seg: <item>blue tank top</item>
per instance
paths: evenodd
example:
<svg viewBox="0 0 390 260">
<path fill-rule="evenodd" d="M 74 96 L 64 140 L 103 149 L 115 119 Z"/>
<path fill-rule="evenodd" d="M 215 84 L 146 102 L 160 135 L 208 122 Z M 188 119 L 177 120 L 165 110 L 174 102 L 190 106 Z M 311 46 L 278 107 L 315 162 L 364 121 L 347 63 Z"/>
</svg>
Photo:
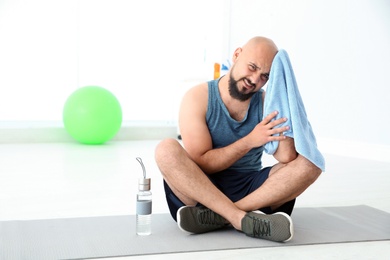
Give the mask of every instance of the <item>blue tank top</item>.
<svg viewBox="0 0 390 260">
<path fill-rule="evenodd" d="M 231 117 L 224 103 L 223 102 L 219 92 L 218 85 L 219 79 L 208 82 L 208 106 L 206 116 L 206 122 L 212 138 L 213 148 L 219 148 L 224 147 L 234 142 L 250 133 L 254 128 L 262 119 L 263 108 L 262 101 L 262 89 L 253 95 L 251 99 L 247 114 L 242 121 L 237 121 Z M 261 159 L 264 148 L 262 145 L 261 147 L 255 148 L 251 150 L 243 157 L 236 162 L 226 170 L 238 171 L 242 172 L 259 171 L 262 167 Z"/>
</svg>

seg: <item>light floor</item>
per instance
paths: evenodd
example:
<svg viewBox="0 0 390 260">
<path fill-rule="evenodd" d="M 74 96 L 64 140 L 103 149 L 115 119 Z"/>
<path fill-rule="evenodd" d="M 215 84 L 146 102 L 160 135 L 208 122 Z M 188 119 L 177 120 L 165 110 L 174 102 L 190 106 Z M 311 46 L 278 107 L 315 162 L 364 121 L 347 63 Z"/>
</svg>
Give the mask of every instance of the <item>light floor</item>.
<svg viewBox="0 0 390 260">
<path fill-rule="evenodd" d="M 142 177 L 142 170 L 135 158 L 140 156 L 145 164 L 148 176 L 152 178 L 153 213 L 168 213 L 165 201 L 161 177 L 154 161 L 154 149 L 158 141 L 152 141 L 131 141 L 113 142 L 99 146 L 89 146 L 66 142 L 60 143 L 0 144 L 0 221 L 9 220 L 17 220 L 118 215 L 135 214 L 135 195 L 137 191 L 137 179 Z M 358 159 L 326 154 L 327 170 L 297 201 L 297 207 L 342 206 L 365 204 L 390 213 L 390 163 Z M 253 249 L 231 250 L 208 252 L 169 254 L 118 258 L 114 259 L 243 259 L 390 259 L 390 240 L 380 242 L 368 242 L 285 247 Z M 265 156 L 265 165 L 274 163 L 271 157 Z"/>
</svg>

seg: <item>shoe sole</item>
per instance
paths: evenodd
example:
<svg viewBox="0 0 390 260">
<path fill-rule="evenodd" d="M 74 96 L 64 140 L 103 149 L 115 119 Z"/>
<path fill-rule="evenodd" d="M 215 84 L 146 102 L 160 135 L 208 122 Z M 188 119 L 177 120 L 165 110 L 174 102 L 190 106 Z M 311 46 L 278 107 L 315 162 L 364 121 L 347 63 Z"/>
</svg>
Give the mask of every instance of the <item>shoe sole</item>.
<svg viewBox="0 0 390 260">
<path fill-rule="evenodd" d="M 287 240 L 281 241 L 283 242 L 287 242 L 291 240 L 293 238 L 294 234 L 293 223 L 291 217 L 287 214 L 283 212 L 277 212 L 270 215 L 276 215 L 276 214 L 285 216 L 289 221 L 290 225 L 290 232 L 291 236 Z M 257 213 L 261 214 L 266 215 L 266 214 L 258 210 L 252 212 Z"/>
<path fill-rule="evenodd" d="M 176 214 L 177 224 L 180 230 L 188 234 L 193 234 L 193 233 L 183 229 L 180 225 L 181 219 L 180 215 L 180 211 L 185 208 L 189 206 L 183 206 L 179 208 Z"/>
</svg>

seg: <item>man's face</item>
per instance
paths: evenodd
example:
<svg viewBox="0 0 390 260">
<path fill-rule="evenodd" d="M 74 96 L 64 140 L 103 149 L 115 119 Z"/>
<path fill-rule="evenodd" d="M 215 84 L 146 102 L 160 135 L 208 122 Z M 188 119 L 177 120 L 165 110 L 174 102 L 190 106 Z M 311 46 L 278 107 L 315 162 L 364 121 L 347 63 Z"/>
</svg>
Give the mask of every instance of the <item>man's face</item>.
<svg viewBox="0 0 390 260">
<path fill-rule="evenodd" d="M 255 87 L 251 82 L 244 78 L 238 79 L 236 80 L 233 75 L 233 72 L 235 68 L 235 63 L 231 69 L 231 71 L 229 81 L 229 92 L 231 96 L 232 97 L 240 101 L 245 101 L 251 98 L 255 93 L 253 90 Z M 242 85 L 243 87 L 240 86 Z"/>
<path fill-rule="evenodd" d="M 261 72 L 261 68 L 253 62 L 247 62 L 246 64 L 234 63 L 231 69 L 229 79 L 229 92 L 231 96 L 236 99 L 241 101 L 245 101 L 249 99 L 258 91 L 265 85 L 268 80 L 269 72 Z M 239 69 L 240 69 L 242 76 L 234 76 L 239 74 Z"/>
</svg>

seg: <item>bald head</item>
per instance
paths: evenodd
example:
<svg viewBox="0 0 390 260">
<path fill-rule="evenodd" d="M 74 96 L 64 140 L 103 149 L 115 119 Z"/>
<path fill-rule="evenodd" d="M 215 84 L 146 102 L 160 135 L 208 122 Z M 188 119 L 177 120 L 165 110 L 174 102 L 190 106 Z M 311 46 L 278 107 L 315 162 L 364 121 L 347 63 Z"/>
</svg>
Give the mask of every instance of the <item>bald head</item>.
<svg viewBox="0 0 390 260">
<path fill-rule="evenodd" d="M 256 92 L 266 84 L 270 73 L 272 62 L 275 56 L 278 51 L 277 47 L 273 41 L 267 38 L 258 36 L 251 39 L 243 46 L 236 49 L 233 55 L 233 65 L 230 70 L 228 75 L 229 79 L 229 92 L 232 97 L 241 101 L 246 101 Z"/>
<path fill-rule="evenodd" d="M 272 61 L 274 57 L 278 51 L 278 49 L 276 45 L 272 40 L 265 37 L 258 36 L 249 40 L 245 45 L 241 47 L 242 54 L 246 56 L 248 55 L 257 56 L 261 56 L 264 62 L 266 62 L 269 66 Z"/>
<path fill-rule="evenodd" d="M 265 37 L 257 36 L 250 39 L 246 44 L 239 48 L 237 48 L 233 55 L 233 62 L 241 64 L 253 64 L 256 68 L 260 69 L 262 73 L 269 73 L 271 66 L 273 60 L 278 51 L 276 44 L 270 39 Z"/>
<path fill-rule="evenodd" d="M 267 46 L 271 49 L 270 50 L 272 49 L 276 51 L 278 49 L 276 45 L 271 39 L 265 37 L 259 36 L 258 36 L 251 38 L 244 46 L 244 47 L 246 46 L 250 47 L 251 46 L 262 45 Z"/>
</svg>

